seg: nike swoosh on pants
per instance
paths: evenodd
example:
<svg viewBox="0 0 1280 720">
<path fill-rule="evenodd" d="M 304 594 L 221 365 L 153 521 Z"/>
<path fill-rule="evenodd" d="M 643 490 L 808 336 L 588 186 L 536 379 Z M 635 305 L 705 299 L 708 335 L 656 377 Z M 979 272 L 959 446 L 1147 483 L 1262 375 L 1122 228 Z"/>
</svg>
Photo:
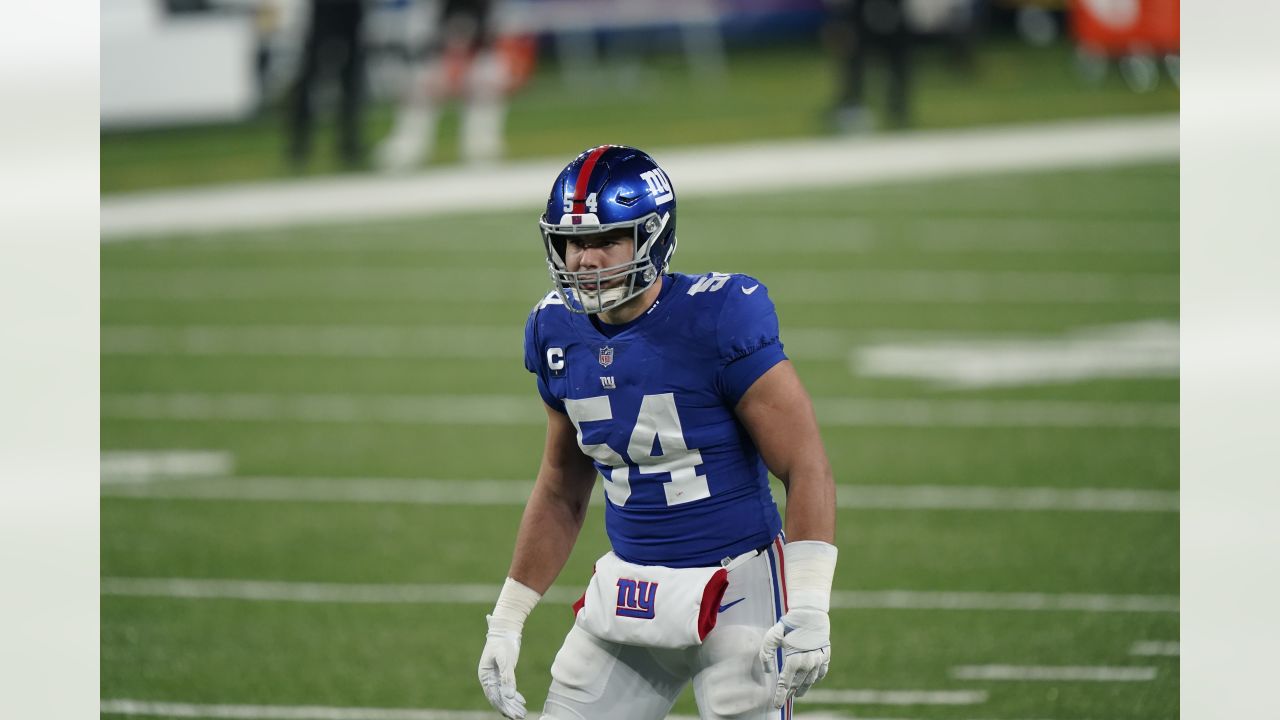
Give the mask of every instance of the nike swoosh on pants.
<svg viewBox="0 0 1280 720">
<path fill-rule="evenodd" d="M 721 605 L 719 608 L 719 612 L 722 613 L 733 606 L 745 600 L 745 597 L 733 601 L 727 604 Z"/>
</svg>

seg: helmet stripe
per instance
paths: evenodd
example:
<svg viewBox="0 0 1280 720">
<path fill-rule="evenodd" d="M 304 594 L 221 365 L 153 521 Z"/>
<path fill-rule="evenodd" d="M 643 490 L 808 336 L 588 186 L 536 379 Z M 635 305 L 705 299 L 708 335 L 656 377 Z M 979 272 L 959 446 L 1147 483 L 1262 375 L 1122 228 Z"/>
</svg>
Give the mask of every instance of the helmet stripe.
<svg viewBox="0 0 1280 720">
<path fill-rule="evenodd" d="M 586 212 L 585 200 L 588 194 L 588 183 L 597 161 L 611 146 L 605 145 L 596 148 L 590 152 L 583 164 L 576 179 L 573 191 L 574 213 L 581 214 Z"/>
</svg>

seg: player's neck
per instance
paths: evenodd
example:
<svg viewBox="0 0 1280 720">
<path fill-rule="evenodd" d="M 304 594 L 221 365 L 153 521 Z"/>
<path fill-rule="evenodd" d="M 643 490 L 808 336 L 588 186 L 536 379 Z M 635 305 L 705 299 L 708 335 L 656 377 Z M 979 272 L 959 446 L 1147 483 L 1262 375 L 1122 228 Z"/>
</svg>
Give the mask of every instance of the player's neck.
<svg viewBox="0 0 1280 720">
<path fill-rule="evenodd" d="M 636 319 L 652 306 L 661 292 L 665 279 L 661 275 L 645 292 L 620 306 L 596 315 L 597 319 L 604 323 L 611 325 L 621 325 Z"/>
</svg>

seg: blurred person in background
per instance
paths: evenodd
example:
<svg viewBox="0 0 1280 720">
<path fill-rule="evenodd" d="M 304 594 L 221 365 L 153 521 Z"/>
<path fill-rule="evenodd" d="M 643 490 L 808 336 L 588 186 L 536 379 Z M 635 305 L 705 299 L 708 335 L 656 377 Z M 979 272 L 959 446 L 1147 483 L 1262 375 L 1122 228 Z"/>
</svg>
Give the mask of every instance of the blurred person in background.
<svg viewBox="0 0 1280 720">
<path fill-rule="evenodd" d="M 466 162 L 493 161 L 502 155 L 508 72 L 502 57 L 497 50 L 492 25 L 495 3 L 491 0 L 441 0 L 437 31 L 417 72 L 413 73 L 389 135 L 376 149 L 376 160 L 381 169 L 394 172 L 410 170 L 430 160 L 434 152 L 437 121 L 444 102 L 453 96 L 462 96 L 464 103 L 461 130 L 461 155 Z"/>
<path fill-rule="evenodd" d="M 345 168 L 358 168 L 363 162 L 363 148 L 361 134 L 361 118 L 364 101 L 365 55 L 362 35 L 365 15 L 364 0 L 311 0 L 311 15 L 306 33 L 302 59 L 289 113 L 289 159 L 296 169 L 304 168 L 309 159 L 314 121 L 314 95 L 322 76 L 336 64 L 340 80 L 341 99 L 339 107 L 338 154 Z"/>
<path fill-rule="evenodd" d="M 835 129 L 841 132 L 864 132 L 874 129 L 876 123 L 865 103 L 865 88 L 868 60 L 873 49 L 885 57 L 888 67 L 887 114 L 890 126 L 897 128 L 907 128 L 910 123 L 911 33 L 905 0 L 828 0 L 831 12 L 832 33 L 837 55 L 839 84 L 838 96 L 832 119 Z"/>
<path fill-rule="evenodd" d="M 604 480 L 606 529 L 612 550 L 598 560 L 587 591 L 574 607 L 576 618 L 551 668 L 552 679 L 542 718 L 549 720 L 662 720 L 690 681 L 704 720 L 790 718 L 793 700 L 826 675 L 831 655 L 829 609 L 835 563 L 835 485 L 809 395 L 783 351 L 775 306 L 762 282 L 742 274 L 709 273 L 698 276 L 667 272 L 676 244 L 676 199 L 670 180 L 652 158 L 635 148 L 609 145 L 586 150 L 556 176 L 540 225 L 554 289 L 532 309 L 525 330 L 525 366 L 534 375 L 547 417 L 546 444 L 537 479 L 522 518 L 508 576 L 491 615 L 478 673 L 486 697 L 506 718 L 525 718 L 525 700 L 516 690 L 515 671 L 525 619 L 562 570 L 580 533 L 598 473 Z M 786 487 L 786 533 L 769 485 L 770 470 Z"/>
</svg>

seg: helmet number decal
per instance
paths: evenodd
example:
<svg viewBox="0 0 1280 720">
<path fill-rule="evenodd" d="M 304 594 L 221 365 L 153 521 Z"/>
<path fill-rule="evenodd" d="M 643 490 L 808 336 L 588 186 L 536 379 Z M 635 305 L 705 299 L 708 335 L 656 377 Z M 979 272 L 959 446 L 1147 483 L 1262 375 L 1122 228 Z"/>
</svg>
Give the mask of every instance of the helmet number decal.
<svg viewBox="0 0 1280 720">
<path fill-rule="evenodd" d="M 655 204 L 660 205 L 671 201 L 674 196 L 669 180 L 663 171 L 656 167 L 653 169 L 640 174 L 647 184 L 650 191 L 655 194 Z"/>
<path fill-rule="evenodd" d="M 590 193 L 585 200 L 585 205 L 588 213 L 596 213 L 598 209 L 597 193 Z M 574 208 L 575 200 L 572 195 L 566 195 L 563 199 L 563 211 L 566 213 L 574 213 Z"/>
</svg>

